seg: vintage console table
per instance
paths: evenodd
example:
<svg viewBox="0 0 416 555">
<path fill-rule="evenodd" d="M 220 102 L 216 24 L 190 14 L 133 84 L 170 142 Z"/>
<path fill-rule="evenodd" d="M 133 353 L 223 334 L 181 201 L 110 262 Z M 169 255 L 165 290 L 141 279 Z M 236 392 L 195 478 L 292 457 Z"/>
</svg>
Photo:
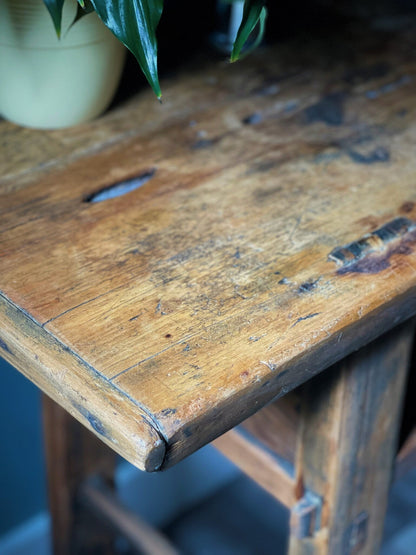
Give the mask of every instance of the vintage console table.
<svg viewBox="0 0 416 555">
<path fill-rule="evenodd" d="M 212 64 L 163 82 L 165 104 L 159 105 L 148 90 L 90 124 L 67 130 L 43 132 L 22 129 L 4 121 L 0 123 L 0 354 L 110 447 L 139 468 L 149 471 L 164 470 L 215 438 L 218 447 L 292 510 L 290 553 L 376 553 L 379 546 L 413 336 L 411 318 L 416 312 L 416 44 L 414 33 L 402 34 L 399 41 L 387 34 L 374 39 L 352 36 L 342 48 L 312 43 L 264 49 L 238 65 Z M 99 464 L 92 445 L 55 404 L 45 402 L 46 435 L 57 553 L 75 552 L 76 518 L 71 512 L 81 476 Z M 108 515 L 106 496 L 87 486 L 83 495 Z M 155 535 L 149 548 L 147 553 L 169 553 L 171 548 Z M 111 468 L 104 463 L 101 469 L 111 483 Z M 122 508 L 117 507 L 118 525 L 123 528 Z"/>
</svg>

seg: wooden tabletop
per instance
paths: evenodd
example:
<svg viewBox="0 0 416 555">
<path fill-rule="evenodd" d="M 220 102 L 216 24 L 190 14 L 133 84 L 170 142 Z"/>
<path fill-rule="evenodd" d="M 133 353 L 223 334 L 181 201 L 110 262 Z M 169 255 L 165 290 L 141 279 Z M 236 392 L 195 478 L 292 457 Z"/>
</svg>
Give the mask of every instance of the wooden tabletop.
<svg viewBox="0 0 416 555">
<path fill-rule="evenodd" d="M 148 90 L 92 123 L 68 130 L 35 131 L 0 122 L 0 351 L 4 357 L 129 461 L 149 471 L 173 464 L 293 388 L 416 312 L 416 42 L 411 33 L 398 40 L 383 34 L 376 47 L 367 38 L 360 47 L 354 37 L 343 49 L 313 43 L 263 49 L 233 67 L 221 62 L 164 81 L 164 104 L 160 106 Z M 100 192 L 135 177 L 138 189 L 100 202 Z"/>
</svg>

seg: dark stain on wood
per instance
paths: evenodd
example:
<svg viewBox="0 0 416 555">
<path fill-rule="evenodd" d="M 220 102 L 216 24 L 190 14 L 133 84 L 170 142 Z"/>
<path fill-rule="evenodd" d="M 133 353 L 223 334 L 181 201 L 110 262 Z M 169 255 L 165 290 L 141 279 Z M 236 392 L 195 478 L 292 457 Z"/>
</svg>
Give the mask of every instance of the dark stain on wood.
<svg viewBox="0 0 416 555">
<path fill-rule="evenodd" d="M 380 62 L 363 67 L 355 68 L 347 71 L 343 77 L 344 81 L 350 84 L 357 84 L 361 83 L 375 79 L 381 78 L 387 75 L 390 69 L 389 63 L 384 62 Z"/>
<path fill-rule="evenodd" d="M 258 173 L 266 173 L 272 169 L 277 166 L 278 162 L 270 160 L 266 160 L 261 162 L 255 163 L 247 170 L 246 175 L 250 175 Z M 283 188 L 280 186 L 269 189 L 259 189 L 255 191 L 256 198 L 262 199 L 268 197 L 272 194 L 280 192 Z"/>
<path fill-rule="evenodd" d="M 361 273 L 374 274 L 384 270 L 390 266 L 390 259 L 394 254 L 408 255 L 413 251 L 412 246 L 416 239 L 416 223 L 404 217 L 398 217 L 379 228 L 371 233 L 366 235 L 360 239 L 344 246 L 335 248 L 329 255 L 329 259 L 343 266 L 337 270 L 337 274 L 356 273 Z"/>
<path fill-rule="evenodd" d="M 411 201 L 406 201 L 408 202 L 405 202 L 400 206 L 399 211 L 402 213 L 407 213 L 412 212 L 415 206 L 415 203 Z"/>
<path fill-rule="evenodd" d="M 259 123 L 263 120 L 263 116 L 258 112 L 254 112 L 243 119 L 242 122 L 245 125 L 254 125 Z"/>
<path fill-rule="evenodd" d="M 343 92 L 336 92 L 327 95 L 315 104 L 310 106 L 303 111 L 304 119 L 307 124 L 318 122 L 323 122 L 330 126 L 338 126 L 342 124 L 344 120 L 344 102 L 347 95 Z"/>
<path fill-rule="evenodd" d="M 193 143 L 191 148 L 194 150 L 198 150 L 207 149 L 213 146 L 213 145 L 218 141 L 214 139 L 210 139 L 202 138 Z"/>
<path fill-rule="evenodd" d="M 361 164 L 370 164 L 382 162 L 386 162 L 390 161 L 390 152 L 385 148 L 381 147 L 378 147 L 366 155 L 355 150 L 349 150 L 348 154 L 352 161 Z"/>
<path fill-rule="evenodd" d="M 166 417 L 175 414 L 177 411 L 177 409 L 173 408 L 167 408 L 163 410 L 162 410 L 160 414 L 161 417 Z"/>
<path fill-rule="evenodd" d="M 403 217 L 399 217 L 386 224 L 373 232 L 372 235 L 377 236 L 385 243 L 392 241 L 403 236 L 416 228 L 416 223 L 409 219 Z"/>
<path fill-rule="evenodd" d="M 316 288 L 316 287 L 319 280 L 318 278 L 317 280 L 306 282 L 300 285 L 298 289 L 298 293 L 307 293 L 311 291 Z"/>
<path fill-rule="evenodd" d="M 7 344 L 0 338 L 0 348 L 6 352 L 10 354 L 12 354 L 12 353 Z"/>
</svg>

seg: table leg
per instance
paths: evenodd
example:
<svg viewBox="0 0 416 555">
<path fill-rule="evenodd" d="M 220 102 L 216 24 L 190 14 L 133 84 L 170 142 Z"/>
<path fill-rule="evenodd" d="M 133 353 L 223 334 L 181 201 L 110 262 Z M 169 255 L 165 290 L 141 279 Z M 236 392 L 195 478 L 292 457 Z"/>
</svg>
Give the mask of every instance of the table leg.
<svg viewBox="0 0 416 555">
<path fill-rule="evenodd" d="M 302 396 L 302 413 L 296 457 L 296 473 L 301 486 L 299 494 L 301 498 L 291 513 L 290 555 L 350 555 L 358 553 L 376 555 L 379 551 L 400 423 L 401 409 L 413 339 L 413 323 L 408 322 L 347 358 L 305 385 Z"/>
<path fill-rule="evenodd" d="M 115 463 L 115 454 L 56 403 L 44 395 L 43 404 L 44 437 L 48 479 L 49 501 L 52 523 L 53 555 L 109 554 L 114 552 L 112 546 L 114 535 L 111 530 L 84 508 L 78 496 L 80 486 L 90 474 L 98 474 L 112 488 Z"/>
</svg>

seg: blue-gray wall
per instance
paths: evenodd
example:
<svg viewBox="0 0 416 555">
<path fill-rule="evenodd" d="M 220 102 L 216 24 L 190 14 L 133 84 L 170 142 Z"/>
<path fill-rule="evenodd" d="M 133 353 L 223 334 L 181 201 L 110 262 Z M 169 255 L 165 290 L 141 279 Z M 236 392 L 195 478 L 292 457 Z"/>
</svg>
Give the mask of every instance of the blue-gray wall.
<svg viewBox="0 0 416 555">
<path fill-rule="evenodd" d="M 0 390 L 0 536 L 10 529 L 41 510 L 46 509 L 46 494 L 41 425 L 40 394 L 37 388 L 0 357 L 0 373 L 2 386 Z"/>
</svg>

